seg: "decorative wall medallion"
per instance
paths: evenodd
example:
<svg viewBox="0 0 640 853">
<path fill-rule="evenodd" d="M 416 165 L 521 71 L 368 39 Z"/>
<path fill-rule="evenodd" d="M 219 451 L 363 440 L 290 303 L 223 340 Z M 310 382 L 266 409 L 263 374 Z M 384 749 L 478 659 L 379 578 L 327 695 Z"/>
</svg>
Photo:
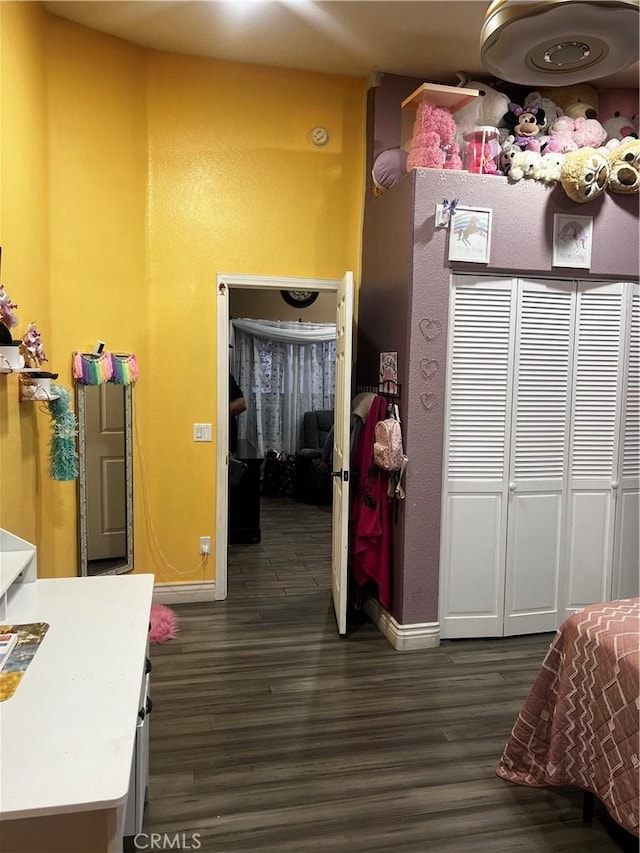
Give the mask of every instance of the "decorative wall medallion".
<svg viewBox="0 0 640 853">
<path fill-rule="evenodd" d="M 435 404 L 437 400 L 435 394 L 431 393 L 423 393 L 419 396 L 424 407 L 427 411 L 431 409 Z"/>
<path fill-rule="evenodd" d="M 429 379 L 436 374 L 439 368 L 439 363 L 435 360 L 431 360 L 426 358 L 422 358 L 420 362 L 420 368 L 421 372 L 425 379 Z"/>
<path fill-rule="evenodd" d="M 419 328 L 424 338 L 428 341 L 432 341 L 440 335 L 442 330 L 440 323 L 436 320 L 431 320 L 428 318 L 424 318 L 419 321 Z"/>
</svg>

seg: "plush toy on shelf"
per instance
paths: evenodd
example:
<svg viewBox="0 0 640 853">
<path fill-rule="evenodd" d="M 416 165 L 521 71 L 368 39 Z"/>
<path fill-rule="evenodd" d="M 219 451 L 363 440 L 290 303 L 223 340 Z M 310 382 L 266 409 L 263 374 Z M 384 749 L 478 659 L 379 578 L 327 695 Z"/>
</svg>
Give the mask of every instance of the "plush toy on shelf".
<svg viewBox="0 0 640 853">
<path fill-rule="evenodd" d="M 551 126 L 563 113 L 556 103 L 550 97 L 545 97 L 538 91 L 532 91 L 524 98 L 523 107 L 526 110 L 534 106 L 541 108 L 544 112 L 545 118 L 544 124 L 541 127 L 541 132 L 547 132 Z"/>
<path fill-rule="evenodd" d="M 564 115 L 574 119 L 581 117 L 592 119 L 598 118 L 599 102 L 598 93 L 594 86 L 587 83 L 580 83 L 566 86 L 551 88 L 542 88 L 540 92 L 544 98 L 551 98 Z"/>
<path fill-rule="evenodd" d="M 418 168 L 431 168 L 453 170 L 462 170 L 462 164 L 459 145 L 456 141 L 456 124 L 450 111 L 443 107 L 437 107 L 427 102 L 422 102 L 417 108 L 411 147 L 407 162 L 407 169 Z"/>
<path fill-rule="evenodd" d="M 574 138 L 575 120 L 567 116 L 562 116 L 553 123 L 549 130 L 549 135 L 545 148 L 545 153 L 552 152 L 558 152 L 566 154 L 578 150 L 579 146 Z"/>
<path fill-rule="evenodd" d="M 374 162 L 372 170 L 372 179 L 374 186 L 374 194 L 377 198 L 407 174 L 407 162 L 408 154 L 400 148 L 394 148 L 385 150 L 379 154 Z"/>
<path fill-rule="evenodd" d="M 574 201 L 578 203 L 585 203 L 599 197 L 606 189 L 609 182 L 611 170 L 609 159 L 603 153 L 591 148 L 582 148 L 566 155 L 561 166 L 560 175 L 560 182 L 565 193 Z"/>
<path fill-rule="evenodd" d="M 508 127 L 515 139 L 515 143 L 521 148 L 540 152 L 540 143 L 535 139 L 541 132 L 542 128 L 546 126 L 544 110 L 535 104 L 526 109 L 519 105 L 510 102 L 508 111 L 502 116 L 502 123 Z"/>
<path fill-rule="evenodd" d="M 522 179 L 535 179 L 540 166 L 541 156 L 539 152 L 519 149 L 515 153 L 509 170 L 508 177 L 510 181 L 517 182 Z"/>
<path fill-rule="evenodd" d="M 626 140 L 607 155 L 611 172 L 607 189 L 614 193 L 627 195 L 638 194 L 640 190 L 640 140 L 633 138 Z"/>
<path fill-rule="evenodd" d="M 497 90 L 489 83 L 473 79 L 463 72 L 457 72 L 458 86 L 478 91 L 479 95 L 470 102 L 456 111 L 454 116 L 457 127 L 457 142 L 462 149 L 465 134 L 472 131 L 478 126 L 487 126 L 500 128 L 500 121 L 507 110 L 510 98 L 505 94 Z"/>
<path fill-rule="evenodd" d="M 580 148 L 587 147 L 597 148 L 604 144 L 607 138 L 607 132 L 601 123 L 596 119 L 588 119 L 583 117 L 579 117 L 575 119 L 573 134 L 574 140 Z"/>
<path fill-rule="evenodd" d="M 638 137 L 639 93 L 637 89 L 617 88 L 599 90 L 599 108 L 598 117 L 606 131 L 608 140 L 615 139 L 622 140 L 626 137 Z"/>
<path fill-rule="evenodd" d="M 547 183 L 559 182 L 560 178 L 562 164 L 566 155 L 560 152 L 547 152 L 542 155 L 534 175 L 535 179 Z"/>
</svg>

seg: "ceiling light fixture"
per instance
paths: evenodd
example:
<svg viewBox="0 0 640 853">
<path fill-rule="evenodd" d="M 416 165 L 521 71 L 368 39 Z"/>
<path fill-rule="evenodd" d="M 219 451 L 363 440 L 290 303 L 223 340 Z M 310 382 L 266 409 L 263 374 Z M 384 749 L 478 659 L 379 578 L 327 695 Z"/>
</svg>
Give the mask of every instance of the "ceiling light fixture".
<svg viewBox="0 0 640 853">
<path fill-rule="evenodd" d="M 488 6 L 481 34 L 481 59 L 486 68 L 495 76 L 506 81 L 531 86 L 560 86 L 593 80 L 613 74 L 638 61 L 638 25 L 640 0 L 540 0 L 533 2 L 518 0 L 495 0 Z"/>
</svg>

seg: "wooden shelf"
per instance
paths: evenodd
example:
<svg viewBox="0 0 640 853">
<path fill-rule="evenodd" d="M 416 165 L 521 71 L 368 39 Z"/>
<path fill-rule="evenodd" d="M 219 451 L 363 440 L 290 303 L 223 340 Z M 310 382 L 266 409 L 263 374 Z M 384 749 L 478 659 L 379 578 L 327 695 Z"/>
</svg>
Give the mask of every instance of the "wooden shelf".
<svg viewBox="0 0 640 853">
<path fill-rule="evenodd" d="M 428 83 L 424 83 L 403 101 L 401 106 L 403 110 L 415 111 L 421 102 L 426 101 L 437 107 L 445 107 L 453 113 L 469 103 L 479 95 L 479 90 Z"/>
</svg>

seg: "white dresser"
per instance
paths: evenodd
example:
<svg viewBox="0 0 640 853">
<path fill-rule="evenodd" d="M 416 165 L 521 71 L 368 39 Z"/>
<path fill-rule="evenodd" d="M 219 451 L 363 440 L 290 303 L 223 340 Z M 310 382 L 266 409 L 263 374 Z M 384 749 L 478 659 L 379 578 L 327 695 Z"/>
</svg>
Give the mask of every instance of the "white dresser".
<svg viewBox="0 0 640 853">
<path fill-rule="evenodd" d="M 0 579 L 5 586 L 0 587 L 1 622 L 10 623 L 48 622 L 49 629 L 12 697 L 0 703 L 0 832 L 3 853 L 88 853 L 122 851 L 122 836 L 140 831 L 148 770 L 148 631 L 154 579 L 152 574 L 35 580 L 36 553 L 34 547 L 0 530 Z"/>
</svg>

